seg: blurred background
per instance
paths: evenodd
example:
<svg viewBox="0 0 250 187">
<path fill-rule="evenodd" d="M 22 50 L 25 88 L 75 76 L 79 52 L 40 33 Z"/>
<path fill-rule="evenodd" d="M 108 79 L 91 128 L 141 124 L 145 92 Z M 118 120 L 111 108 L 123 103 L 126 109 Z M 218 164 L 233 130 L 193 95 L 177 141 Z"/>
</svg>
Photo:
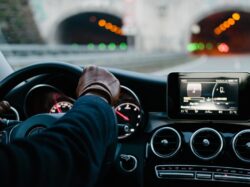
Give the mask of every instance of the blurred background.
<svg viewBox="0 0 250 187">
<path fill-rule="evenodd" d="M 0 0 L 0 49 L 12 66 L 17 69 L 37 62 L 54 61 L 63 61 L 80 65 L 95 64 L 107 67 L 114 67 L 159 75 L 164 75 L 171 71 L 243 71 L 250 70 L 250 60 L 249 56 L 250 48 L 250 1 L 245 0 L 156 0 L 41 0 Z"/>
</svg>

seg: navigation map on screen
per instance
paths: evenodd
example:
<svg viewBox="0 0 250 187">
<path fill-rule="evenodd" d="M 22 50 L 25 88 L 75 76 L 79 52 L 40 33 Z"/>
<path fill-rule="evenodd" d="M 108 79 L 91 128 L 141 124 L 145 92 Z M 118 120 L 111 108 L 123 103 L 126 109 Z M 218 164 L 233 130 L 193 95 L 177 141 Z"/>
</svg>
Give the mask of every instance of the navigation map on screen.
<svg viewBox="0 0 250 187">
<path fill-rule="evenodd" d="M 180 79 L 180 114 L 214 114 L 218 115 L 223 114 L 238 115 L 238 105 L 239 79 L 233 79 Z"/>
</svg>

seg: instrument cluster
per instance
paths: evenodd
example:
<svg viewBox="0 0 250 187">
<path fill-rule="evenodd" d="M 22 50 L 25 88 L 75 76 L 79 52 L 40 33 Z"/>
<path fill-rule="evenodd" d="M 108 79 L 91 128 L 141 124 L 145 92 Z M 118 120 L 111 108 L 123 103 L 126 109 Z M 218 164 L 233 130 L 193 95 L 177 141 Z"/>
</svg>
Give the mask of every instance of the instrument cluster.
<svg viewBox="0 0 250 187">
<path fill-rule="evenodd" d="M 72 98 L 63 93 L 62 91 L 55 87 L 47 84 L 41 84 L 37 85 L 30 89 L 25 98 L 24 111 L 27 117 L 42 113 L 65 113 L 71 109 L 75 101 L 76 100 Z M 141 125 L 143 117 L 143 113 L 140 102 L 136 94 L 130 89 L 124 86 L 121 86 L 121 90 L 119 99 L 114 108 L 118 123 L 118 139 L 124 139 L 134 134 Z"/>
<path fill-rule="evenodd" d="M 27 117 L 42 113 L 64 113 L 71 109 L 75 101 L 73 98 L 69 97 L 66 95 L 61 91 L 55 87 L 50 85 L 44 84 L 39 84 L 41 85 L 37 85 L 30 89 L 25 98 L 24 111 Z"/>
</svg>

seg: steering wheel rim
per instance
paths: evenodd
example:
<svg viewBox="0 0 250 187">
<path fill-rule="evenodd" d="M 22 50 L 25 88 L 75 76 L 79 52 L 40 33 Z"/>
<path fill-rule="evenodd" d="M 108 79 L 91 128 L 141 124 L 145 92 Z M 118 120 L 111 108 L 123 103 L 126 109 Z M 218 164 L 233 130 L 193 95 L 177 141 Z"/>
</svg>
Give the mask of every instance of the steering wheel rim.
<svg viewBox="0 0 250 187">
<path fill-rule="evenodd" d="M 3 100 L 6 95 L 16 86 L 26 80 L 34 76 L 43 74 L 56 73 L 60 73 L 71 74 L 80 77 L 84 69 L 78 66 L 62 62 L 46 62 L 44 63 L 39 63 L 31 65 L 16 71 L 10 75 L 0 82 L 0 100 Z M 19 124 L 16 125 L 9 128 L 9 132 L 5 131 L 8 139 L 6 142 L 7 144 L 15 140 L 20 138 L 24 138 L 30 135 L 29 132 L 38 126 L 43 126 L 47 128 L 51 127 L 62 115 L 40 114 L 41 115 L 36 115 L 29 118 Z M 107 151 L 105 157 L 105 162 L 103 166 L 103 171 L 106 171 L 101 174 L 101 178 L 105 179 L 105 175 L 109 172 L 105 172 L 109 169 L 116 158 L 117 160 L 118 153 L 117 149 L 110 149 L 115 146 L 116 146 L 116 142 L 113 143 Z"/>
<path fill-rule="evenodd" d="M 0 96 L 0 100 L 3 100 L 6 95 L 16 86 L 22 82 L 34 76 L 42 74 L 55 73 L 63 73 L 67 74 L 67 73 L 75 75 L 80 77 L 82 73 L 83 69 L 81 67 L 63 62 L 41 62 L 43 63 L 39 63 L 31 65 L 16 71 L 8 76 L 0 82 L 0 91 L 1 89 Z"/>
<path fill-rule="evenodd" d="M 43 63 L 39 63 L 31 65 L 16 71 L 10 75 L 0 82 L 0 100 L 3 100 L 6 95 L 15 87 L 19 84 L 28 79 L 38 75 L 45 74 L 57 73 L 66 74 L 72 74 L 72 75 L 80 77 L 80 74 L 81 76 L 83 69 L 78 66 L 62 62 L 47 62 Z M 10 142 L 12 138 L 10 137 L 13 137 L 13 139 L 25 137 L 28 134 L 26 133 L 32 129 L 32 128 L 37 126 L 37 124 L 41 124 L 47 128 L 51 126 L 51 124 L 57 120 L 58 116 L 57 117 L 52 115 L 46 114 L 40 114 L 27 119 L 24 121 L 20 123 L 23 125 L 17 125 L 14 127 L 10 127 L 9 138 L 8 137 L 9 141 Z M 16 132 L 12 131 L 15 129 Z"/>
</svg>

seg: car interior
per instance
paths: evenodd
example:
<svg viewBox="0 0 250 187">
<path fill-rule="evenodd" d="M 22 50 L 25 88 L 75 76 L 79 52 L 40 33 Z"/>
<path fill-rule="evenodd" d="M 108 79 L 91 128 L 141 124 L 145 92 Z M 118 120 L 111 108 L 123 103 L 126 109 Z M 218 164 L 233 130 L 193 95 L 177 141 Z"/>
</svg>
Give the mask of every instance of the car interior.
<svg viewBox="0 0 250 187">
<path fill-rule="evenodd" d="M 203 186 L 246 186 L 250 184 L 250 114 L 248 110 L 250 105 L 250 36 L 250 1 L 227 1 L 221 0 L 213 1 L 191 0 L 160 1 L 142 0 L 77 0 L 73 1 L 69 0 L 28 0 L 16 1 L 0 0 L 0 101 L 7 100 L 12 107 L 8 112 L 0 114 L 5 126 L 0 127 L 0 144 L 9 144 L 18 139 L 34 136 L 53 126 L 54 122 L 71 109 L 77 99 L 76 90 L 79 78 L 87 65 L 97 65 L 110 71 L 121 83 L 119 101 L 112 107 L 117 119 L 117 146 L 113 162 L 103 176 L 102 186 L 130 187 Z"/>
<path fill-rule="evenodd" d="M 250 102 L 248 96 L 250 85 L 249 73 L 172 73 L 165 77 L 149 77 L 144 74 L 112 68 L 108 69 L 118 78 L 122 86 L 119 101 L 114 108 L 118 122 L 118 142 L 115 160 L 105 179 L 105 184 L 114 186 L 114 177 L 119 179 L 115 185 L 122 186 L 177 186 L 185 184 L 194 186 L 218 184 L 235 185 L 244 185 L 249 183 L 250 177 L 249 164 L 250 160 L 249 137 L 250 131 L 248 127 L 249 113 L 245 110 Z M 21 120 L 23 123 L 10 123 L 9 127 L 1 131 L 1 143 L 8 144 L 16 139 L 30 136 L 41 133 L 43 129 L 51 127 L 54 121 L 70 109 L 76 100 L 75 89 L 83 68 L 63 62 L 49 62 L 29 66 L 16 71 L 3 80 L 0 85 L 1 93 L 1 98 L 10 102 L 13 109 L 2 117 L 14 120 Z"/>
</svg>

